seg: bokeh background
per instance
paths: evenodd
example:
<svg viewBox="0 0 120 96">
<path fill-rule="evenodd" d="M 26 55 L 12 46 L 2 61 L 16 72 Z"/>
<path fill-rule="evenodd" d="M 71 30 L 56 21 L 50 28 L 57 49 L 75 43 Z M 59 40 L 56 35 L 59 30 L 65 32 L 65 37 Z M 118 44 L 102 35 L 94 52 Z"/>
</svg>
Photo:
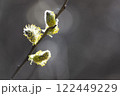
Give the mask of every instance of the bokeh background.
<svg viewBox="0 0 120 96">
<path fill-rule="evenodd" d="M 52 54 L 52 58 L 50 59 L 45 67 L 38 66 L 34 64 L 30 66 L 29 63 L 31 62 L 27 62 L 18 73 L 14 79 L 52 79 L 82 79 L 120 79 L 120 5 L 120 0 L 69 0 L 68 5 L 66 9 L 59 17 L 59 26 L 60 30 L 58 34 L 51 38 L 47 36 L 39 45 L 34 52 L 34 53 L 39 50 L 50 50 Z M 31 48 L 31 44 L 26 38 L 23 34 L 23 27 L 27 24 L 34 24 L 43 28 L 45 27 L 44 18 L 44 10 L 52 10 L 57 13 L 63 4 L 64 0 L 0 0 L 0 79 L 9 79 L 15 70 L 17 65 L 21 64 L 24 59 Z"/>
</svg>

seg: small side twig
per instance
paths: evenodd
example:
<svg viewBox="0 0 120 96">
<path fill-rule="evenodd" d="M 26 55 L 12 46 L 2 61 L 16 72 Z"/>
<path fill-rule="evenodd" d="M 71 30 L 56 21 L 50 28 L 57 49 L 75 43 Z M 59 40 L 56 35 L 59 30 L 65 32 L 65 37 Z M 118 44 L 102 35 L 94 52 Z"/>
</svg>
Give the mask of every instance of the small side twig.
<svg viewBox="0 0 120 96">
<path fill-rule="evenodd" d="M 36 45 L 32 46 L 31 50 L 30 51 L 27 55 L 23 62 L 22 63 L 22 64 L 17 66 L 17 68 L 11 77 L 11 79 L 15 79 L 14 78 L 17 73 L 26 62 L 28 59 L 28 57 L 31 53 L 32 55 L 32 53 L 37 46 L 43 39 L 47 34 L 49 30 L 55 28 L 56 26 L 56 25 L 52 27 L 50 27 L 48 28 L 43 35 Z M 69 0 L 65 0 L 64 4 L 63 5 L 59 11 L 57 15 L 56 13 L 56 17 L 57 19 L 59 15 L 63 12 L 66 7 L 66 5 L 68 1 Z"/>
</svg>

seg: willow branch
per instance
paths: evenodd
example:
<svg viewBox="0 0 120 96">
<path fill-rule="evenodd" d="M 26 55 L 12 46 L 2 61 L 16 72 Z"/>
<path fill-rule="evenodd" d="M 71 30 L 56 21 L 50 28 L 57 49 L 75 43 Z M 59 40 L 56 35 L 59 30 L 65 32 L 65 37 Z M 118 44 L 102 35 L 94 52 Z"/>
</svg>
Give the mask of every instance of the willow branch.
<svg viewBox="0 0 120 96">
<path fill-rule="evenodd" d="M 28 57 L 31 53 L 32 55 L 32 53 L 37 46 L 43 39 L 47 34 L 49 30 L 55 28 L 56 26 L 56 25 L 52 27 L 50 27 L 48 28 L 43 35 L 36 45 L 32 46 L 31 50 L 29 52 L 24 60 L 21 65 L 18 65 L 17 68 L 11 77 L 11 79 L 14 79 L 15 76 L 21 68 L 26 62 L 28 59 Z M 59 15 L 63 12 L 66 7 L 66 5 L 68 1 L 69 0 L 65 0 L 64 4 L 63 5 L 59 11 L 57 15 L 56 13 L 56 17 L 57 19 Z"/>
</svg>

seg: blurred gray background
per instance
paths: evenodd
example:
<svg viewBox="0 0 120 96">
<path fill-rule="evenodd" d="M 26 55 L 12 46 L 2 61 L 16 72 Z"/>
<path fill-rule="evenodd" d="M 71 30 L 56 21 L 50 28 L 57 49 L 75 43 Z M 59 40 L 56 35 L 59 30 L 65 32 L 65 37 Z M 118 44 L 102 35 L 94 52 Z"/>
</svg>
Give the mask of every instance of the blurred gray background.
<svg viewBox="0 0 120 96">
<path fill-rule="evenodd" d="M 58 34 L 56 34 L 52 39 L 48 36 L 42 41 L 33 53 L 39 50 L 51 50 L 52 58 L 50 59 L 45 67 L 37 66 L 36 64 L 30 65 L 28 64 L 31 62 L 27 62 L 18 73 L 15 78 L 16 79 L 75 79 L 120 79 L 120 5 L 120 0 L 69 0 L 68 5 L 66 9 L 59 17 L 59 26 L 60 30 Z M 23 29 L 26 24 L 34 24 L 43 28 L 45 27 L 44 18 L 44 10 L 52 10 L 57 13 L 63 4 L 64 0 L 0 0 L 0 79 L 9 79 L 15 70 L 18 64 L 21 64 L 24 59 L 31 48 L 31 44 L 26 38 L 23 34 Z"/>
</svg>

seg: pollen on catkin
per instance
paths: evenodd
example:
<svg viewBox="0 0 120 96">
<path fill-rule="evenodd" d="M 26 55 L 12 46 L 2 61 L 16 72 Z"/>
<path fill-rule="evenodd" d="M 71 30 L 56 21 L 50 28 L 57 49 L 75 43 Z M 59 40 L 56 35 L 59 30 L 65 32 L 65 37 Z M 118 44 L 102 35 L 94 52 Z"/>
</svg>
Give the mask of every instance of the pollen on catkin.
<svg viewBox="0 0 120 96">
<path fill-rule="evenodd" d="M 36 26 L 36 25 L 31 24 L 31 26 L 29 23 L 28 26 L 27 24 L 23 30 L 24 35 L 25 35 L 30 42 L 34 45 L 38 44 L 37 43 L 41 38 L 43 34 L 42 32 L 41 34 L 41 28 Z"/>
<path fill-rule="evenodd" d="M 48 50 L 44 51 L 40 50 L 34 54 L 30 55 L 29 56 L 28 60 L 32 62 L 30 63 L 31 65 L 32 63 L 33 62 L 37 64 L 37 65 L 41 65 L 42 67 L 46 65 L 47 61 L 49 60 L 51 56 L 51 52 Z"/>
</svg>

